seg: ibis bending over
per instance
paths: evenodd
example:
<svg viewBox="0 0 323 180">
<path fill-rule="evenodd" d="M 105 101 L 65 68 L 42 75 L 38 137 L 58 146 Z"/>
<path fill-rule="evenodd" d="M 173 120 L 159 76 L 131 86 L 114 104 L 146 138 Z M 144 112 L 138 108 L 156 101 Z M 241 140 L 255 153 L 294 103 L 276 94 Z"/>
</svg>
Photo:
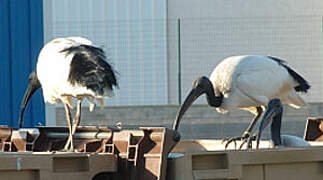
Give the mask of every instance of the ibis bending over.
<svg viewBox="0 0 323 180">
<path fill-rule="evenodd" d="M 206 98 L 209 105 L 216 108 L 218 112 L 223 113 L 235 109 L 240 109 L 248 111 L 254 114 L 255 116 L 241 137 L 235 137 L 228 140 L 226 145 L 237 140 L 243 140 L 241 147 L 247 141 L 254 126 L 271 99 L 277 98 L 281 100 L 283 104 L 289 105 L 295 108 L 299 108 L 307 105 L 297 92 L 302 92 L 306 93 L 310 86 L 306 80 L 292 69 L 285 64 L 283 60 L 274 57 L 266 56 L 261 56 L 247 55 L 245 56 L 238 56 L 228 57 L 218 64 L 211 74 L 210 79 L 204 76 L 198 78 L 194 81 L 192 89 L 181 106 L 178 112 L 173 127 L 176 131 L 182 118 L 182 117 L 191 104 L 202 94 L 206 94 Z"/>
<path fill-rule="evenodd" d="M 271 146 L 274 147 L 306 147 L 311 145 L 308 142 L 301 138 L 296 136 L 288 135 L 281 135 L 281 123 L 283 107 L 280 100 L 278 99 L 272 99 L 269 103 L 267 107 L 267 109 L 261 121 L 259 128 L 259 130 L 256 136 L 257 145 L 257 149 L 259 146 L 259 142 L 263 131 L 268 125 L 270 121 L 272 121 L 271 126 L 271 142 L 272 140 Z"/>
<path fill-rule="evenodd" d="M 103 98 L 111 96 L 113 91 L 118 85 L 114 68 L 106 61 L 107 59 L 104 52 L 101 48 L 94 46 L 90 40 L 80 37 L 69 37 L 65 38 L 58 38 L 51 41 L 44 46 L 41 51 L 38 58 L 36 70 L 30 74 L 28 87 L 24 96 L 21 106 L 19 125 L 21 128 L 24 110 L 30 98 L 37 89 L 41 87 L 43 91 L 44 101 L 53 104 L 62 102 L 64 105 L 69 132 L 69 137 L 64 148 L 66 150 L 74 151 L 73 137 L 75 133 L 76 129 L 80 122 L 81 112 L 81 104 L 84 98 L 88 98 L 90 111 L 92 111 L 95 105 L 94 99 L 102 105 L 103 105 Z M 77 107 L 74 119 L 74 126 L 70 112 L 70 108 L 74 109 L 73 98 L 77 99 Z"/>
</svg>

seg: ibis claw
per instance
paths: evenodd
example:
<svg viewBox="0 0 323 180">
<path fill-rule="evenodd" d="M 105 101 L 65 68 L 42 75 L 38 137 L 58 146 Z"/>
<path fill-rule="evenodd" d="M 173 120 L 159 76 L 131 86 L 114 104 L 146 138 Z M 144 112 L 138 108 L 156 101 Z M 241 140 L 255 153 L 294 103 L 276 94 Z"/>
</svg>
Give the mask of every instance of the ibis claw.
<svg viewBox="0 0 323 180">
<path fill-rule="evenodd" d="M 252 141 L 256 140 L 256 135 L 253 135 L 249 137 L 244 139 L 239 148 L 240 151 L 245 143 L 247 145 L 246 149 L 252 149 Z"/>
<path fill-rule="evenodd" d="M 230 143 L 231 144 L 233 141 L 235 145 L 235 149 L 236 149 L 237 143 L 236 141 L 242 141 L 241 145 L 239 146 L 239 150 L 241 150 L 241 149 L 245 143 L 247 143 L 250 136 L 250 133 L 248 132 L 244 132 L 242 136 L 235 137 L 231 138 L 226 138 L 222 140 L 222 145 L 225 141 L 226 142 L 225 147 L 226 150 Z M 248 145 L 249 147 L 249 144 Z"/>
<path fill-rule="evenodd" d="M 232 138 L 226 138 L 222 140 L 222 144 L 225 143 L 225 149 L 227 149 L 230 143 L 231 144 L 233 141 L 234 145 L 235 149 L 236 149 L 237 143 L 236 141 L 241 140 L 242 137 L 234 137 Z"/>
</svg>

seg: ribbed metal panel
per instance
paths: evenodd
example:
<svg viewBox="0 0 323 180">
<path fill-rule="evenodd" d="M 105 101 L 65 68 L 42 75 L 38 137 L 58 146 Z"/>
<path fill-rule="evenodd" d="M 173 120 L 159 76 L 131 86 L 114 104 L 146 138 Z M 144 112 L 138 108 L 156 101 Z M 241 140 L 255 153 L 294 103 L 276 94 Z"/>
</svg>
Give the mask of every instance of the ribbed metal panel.
<svg viewBox="0 0 323 180">
<path fill-rule="evenodd" d="M 27 86 L 29 73 L 34 69 L 37 57 L 43 42 L 42 4 L 41 0 L 36 1 L 28 0 L 0 0 L 0 20 L 1 24 L 0 33 L 0 47 L 1 51 L 0 56 L 0 96 L 1 101 L 0 106 L 0 124 L 14 127 L 18 127 L 18 121 L 20 105 L 24 93 Z M 30 127 L 40 125 L 44 125 L 45 121 L 44 116 L 44 105 L 42 96 L 40 91 L 35 94 L 26 110 L 24 126 Z"/>
</svg>

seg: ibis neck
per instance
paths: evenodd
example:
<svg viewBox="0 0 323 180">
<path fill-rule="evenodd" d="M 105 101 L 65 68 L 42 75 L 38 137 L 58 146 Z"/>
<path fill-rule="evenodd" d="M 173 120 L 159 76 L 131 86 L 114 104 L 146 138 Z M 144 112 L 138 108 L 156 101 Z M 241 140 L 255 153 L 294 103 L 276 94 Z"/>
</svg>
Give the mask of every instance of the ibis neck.
<svg viewBox="0 0 323 180">
<path fill-rule="evenodd" d="M 271 138 L 274 143 L 275 146 L 277 146 L 281 144 L 281 123 L 282 113 L 281 113 L 277 114 L 277 115 L 273 117 L 273 121 L 271 125 Z"/>
<path fill-rule="evenodd" d="M 222 103 L 223 98 L 223 94 L 222 93 L 218 93 L 218 95 L 215 95 L 215 92 L 213 86 L 210 87 L 212 88 L 209 88 L 205 91 L 208 104 L 212 107 L 220 107 Z"/>
</svg>

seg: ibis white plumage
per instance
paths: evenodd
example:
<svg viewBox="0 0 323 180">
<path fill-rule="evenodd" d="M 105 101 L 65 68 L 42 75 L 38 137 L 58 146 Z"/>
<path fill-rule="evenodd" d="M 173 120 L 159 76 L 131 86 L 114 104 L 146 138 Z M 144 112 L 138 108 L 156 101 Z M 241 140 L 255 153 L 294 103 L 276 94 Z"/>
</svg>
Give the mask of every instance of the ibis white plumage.
<svg viewBox="0 0 323 180">
<path fill-rule="evenodd" d="M 258 149 L 262 131 L 267 127 L 271 120 L 271 147 L 307 147 L 311 145 L 308 142 L 301 138 L 296 136 L 288 135 L 281 135 L 281 124 L 283 107 L 280 100 L 278 99 L 272 99 L 268 104 L 267 109 L 261 121 L 257 135 L 256 134 L 257 147 Z"/>
<path fill-rule="evenodd" d="M 103 98 L 110 97 L 113 91 L 118 84 L 115 70 L 107 61 L 104 51 L 100 48 L 92 44 L 90 40 L 80 37 L 56 38 L 46 44 L 42 49 L 38 58 L 36 70 L 31 73 L 29 77 L 29 84 L 22 102 L 19 122 L 20 128 L 22 125 L 22 121 L 24 110 L 30 98 L 37 89 L 42 86 L 44 101 L 53 104 L 61 102 L 64 104 L 70 135 L 65 147 L 66 150 L 74 150 L 73 141 L 73 137 L 77 127 L 80 123 L 81 109 L 81 103 L 84 98 L 88 98 L 90 103 L 90 110 L 93 110 L 95 104 L 94 102 L 95 98 L 100 104 L 103 104 Z M 77 106 L 74 125 L 72 125 L 72 121 L 69 109 L 74 107 L 72 99 L 77 98 Z"/>
<path fill-rule="evenodd" d="M 205 93 L 209 105 L 216 108 L 218 112 L 223 113 L 235 109 L 240 109 L 248 111 L 256 115 L 246 130 L 241 137 L 232 138 L 227 142 L 226 146 L 231 142 L 240 139 L 246 140 L 248 138 L 255 124 L 261 115 L 263 111 L 271 99 L 276 98 L 280 99 L 282 103 L 298 108 L 306 105 L 305 101 L 300 97 L 298 92 L 302 92 L 306 93 L 310 86 L 306 80 L 292 69 L 285 64 L 283 60 L 269 56 L 264 56 L 247 55 L 243 56 L 235 56 L 226 58 L 217 65 L 211 74 L 209 79 L 204 76 L 199 78 L 194 81 L 192 89 L 179 110 L 173 126 L 174 129 L 177 130 L 182 117 L 191 104 L 201 95 Z"/>
</svg>

